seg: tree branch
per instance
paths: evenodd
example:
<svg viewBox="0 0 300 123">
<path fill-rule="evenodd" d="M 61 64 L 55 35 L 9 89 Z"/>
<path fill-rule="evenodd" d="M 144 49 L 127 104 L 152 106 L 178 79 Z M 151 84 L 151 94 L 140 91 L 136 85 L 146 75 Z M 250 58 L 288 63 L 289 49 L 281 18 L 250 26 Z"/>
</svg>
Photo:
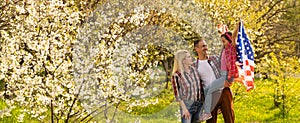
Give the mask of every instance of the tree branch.
<svg viewBox="0 0 300 123">
<path fill-rule="evenodd" d="M 264 16 L 266 16 L 273 10 L 275 6 L 281 2 L 283 0 L 279 0 L 277 1 L 271 6 L 269 10 L 256 20 L 259 20 L 256 22 L 262 22 L 260 21 L 266 17 Z"/>
<path fill-rule="evenodd" d="M 115 109 L 113 116 L 111 120 L 111 123 L 113 123 L 113 121 L 115 117 L 118 107 L 120 104 L 120 102 L 118 102 Z"/>
</svg>

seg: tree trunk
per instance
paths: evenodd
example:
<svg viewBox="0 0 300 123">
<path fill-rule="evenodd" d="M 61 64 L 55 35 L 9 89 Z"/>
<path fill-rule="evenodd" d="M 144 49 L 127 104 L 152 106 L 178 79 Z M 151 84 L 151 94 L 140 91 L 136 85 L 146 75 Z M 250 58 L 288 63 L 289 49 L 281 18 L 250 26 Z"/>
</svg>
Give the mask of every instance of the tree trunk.
<svg viewBox="0 0 300 123">
<path fill-rule="evenodd" d="M 173 58 L 169 58 L 166 60 L 162 61 L 164 70 L 165 70 L 166 75 L 165 76 L 165 80 L 166 84 L 165 89 L 168 89 L 168 84 L 170 80 L 171 82 L 171 74 L 173 59 L 175 58 L 171 57 Z"/>
<path fill-rule="evenodd" d="M 277 109 L 278 108 L 280 104 L 279 98 L 278 94 L 279 96 L 279 91 L 278 86 L 279 88 L 279 84 L 278 80 L 275 81 L 276 87 L 274 89 L 274 105 Z"/>
<path fill-rule="evenodd" d="M 167 90 L 168 86 L 168 73 L 169 75 L 168 70 L 168 62 L 169 61 L 165 60 L 163 62 L 162 60 L 164 70 L 166 75 L 165 76 L 165 80 L 166 84 L 165 87 Z"/>
</svg>

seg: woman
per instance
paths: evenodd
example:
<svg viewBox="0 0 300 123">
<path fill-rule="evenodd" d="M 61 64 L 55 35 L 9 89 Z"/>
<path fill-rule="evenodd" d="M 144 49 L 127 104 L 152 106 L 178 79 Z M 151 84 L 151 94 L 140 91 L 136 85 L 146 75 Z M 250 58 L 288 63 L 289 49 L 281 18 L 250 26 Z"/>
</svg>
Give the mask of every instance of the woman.
<svg viewBox="0 0 300 123">
<path fill-rule="evenodd" d="M 211 117 L 211 113 L 210 113 L 213 106 L 212 105 L 212 93 L 220 89 L 223 89 L 224 87 L 224 81 L 226 81 L 230 83 L 232 83 L 234 79 L 238 77 L 238 70 L 236 64 L 235 65 L 236 59 L 236 49 L 233 43 L 235 43 L 232 37 L 232 33 L 228 32 L 226 32 L 220 36 L 223 44 L 223 49 L 221 53 L 221 61 L 220 59 L 221 64 L 221 68 L 220 72 L 221 76 L 220 78 L 214 81 L 204 89 L 205 91 L 204 111 L 200 118 L 200 121 L 204 121 L 210 119 Z"/>
<path fill-rule="evenodd" d="M 197 122 L 199 115 L 201 106 L 200 100 L 201 90 L 200 77 L 198 72 L 195 68 L 191 66 L 193 62 L 190 53 L 186 50 L 180 50 L 175 53 L 174 65 L 172 75 L 172 79 L 171 79 L 175 97 L 177 102 L 179 102 L 180 107 L 181 119 L 182 123 L 190 123 Z"/>
</svg>

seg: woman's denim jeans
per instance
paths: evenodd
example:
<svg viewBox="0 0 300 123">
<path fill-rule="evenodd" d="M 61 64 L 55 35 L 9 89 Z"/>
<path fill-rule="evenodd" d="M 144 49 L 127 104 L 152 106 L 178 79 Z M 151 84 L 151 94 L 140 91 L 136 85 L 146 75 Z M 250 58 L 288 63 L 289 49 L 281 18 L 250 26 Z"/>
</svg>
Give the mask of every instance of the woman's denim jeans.
<svg viewBox="0 0 300 123">
<path fill-rule="evenodd" d="M 190 115 L 190 118 L 188 119 L 183 118 L 182 115 L 183 114 L 181 106 L 180 107 L 181 119 L 182 123 L 197 123 L 195 122 L 199 119 L 200 111 L 201 107 L 202 109 L 202 102 L 198 101 L 185 100 L 183 101 L 189 111 Z"/>
</svg>

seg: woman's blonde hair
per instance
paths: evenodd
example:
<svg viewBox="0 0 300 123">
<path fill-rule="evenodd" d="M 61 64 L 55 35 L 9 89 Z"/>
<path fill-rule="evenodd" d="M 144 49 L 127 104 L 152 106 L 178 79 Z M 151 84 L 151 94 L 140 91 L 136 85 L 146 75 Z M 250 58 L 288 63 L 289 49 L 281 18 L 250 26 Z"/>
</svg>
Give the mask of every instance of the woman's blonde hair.
<svg viewBox="0 0 300 123">
<path fill-rule="evenodd" d="M 184 68 L 182 61 L 184 60 L 187 55 L 187 53 L 190 53 L 186 50 L 178 50 L 175 54 L 174 63 L 172 75 L 175 75 L 173 74 L 177 71 L 181 73 L 183 72 Z"/>
</svg>

